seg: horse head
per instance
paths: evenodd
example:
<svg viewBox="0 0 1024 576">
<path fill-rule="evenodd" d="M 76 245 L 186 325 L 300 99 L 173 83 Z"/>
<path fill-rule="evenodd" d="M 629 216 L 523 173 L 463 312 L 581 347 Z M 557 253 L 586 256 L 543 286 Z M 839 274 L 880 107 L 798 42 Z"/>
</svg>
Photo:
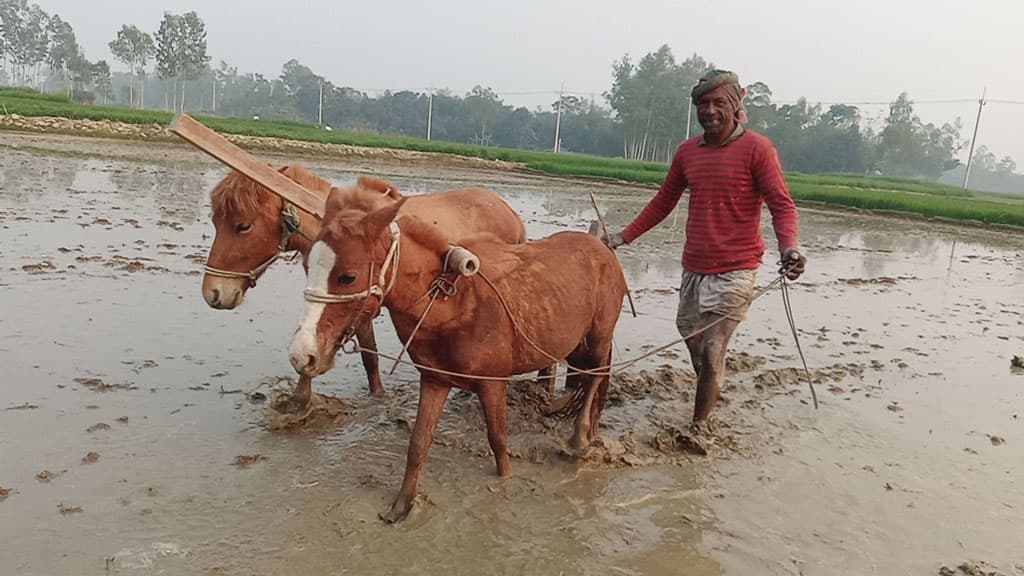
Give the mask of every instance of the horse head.
<svg viewBox="0 0 1024 576">
<path fill-rule="evenodd" d="M 290 361 L 298 373 L 314 376 L 332 369 L 337 349 L 351 336 L 359 322 L 378 314 L 397 277 L 400 254 L 399 228 L 396 219 L 406 198 L 394 200 L 385 192 L 374 187 L 365 186 L 366 182 L 362 178 L 354 185 L 342 188 L 332 188 L 326 206 L 322 226 L 306 258 L 307 286 L 304 294 L 307 301 L 304 316 L 293 337 L 289 350 Z"/>
<path fill-rule="evenodd" d="M 217 309 L 231 309 L 240 305 L 247 290 L 255 286 L 257 278 L 285 251 L 308 248 L 309 244 L 302 242 L 301 235 L 314 235 L 316 224 L 312 217 L 301 212 L 268 189 L 239 172 L 233 170 L 211 190 L 212 219 L 215 229 L 214 240 L 207 258 L 202 285 L 203 297 L 210 307 Z M 279 172 L 316 193 L 326 194 L 330 187 L 330 183 L 308 172 L 301 165 L 294 164 L 280 167 Z"/>
</svg>

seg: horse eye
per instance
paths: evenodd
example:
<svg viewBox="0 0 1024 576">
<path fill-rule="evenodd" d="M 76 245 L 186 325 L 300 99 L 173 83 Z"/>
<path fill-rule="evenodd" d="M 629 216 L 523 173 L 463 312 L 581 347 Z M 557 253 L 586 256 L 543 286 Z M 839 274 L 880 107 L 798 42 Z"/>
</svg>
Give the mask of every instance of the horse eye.
<svg viewBox="0 0 1024 576">
<path fill-rule="evenodd" d="M 236 225 L 235 229 L 237 233 L 242 234 L 250 231 L 252 227 L 252 224 L 246 223 L 240 223 Z"/>
<path fill-rule="evenodd" d="M 347 272 L 339 275 L 338 280 L 339 284 L 346 285 L 353 283 L 356 279 L 356 275 L 353 273 Z"/>
</svg>

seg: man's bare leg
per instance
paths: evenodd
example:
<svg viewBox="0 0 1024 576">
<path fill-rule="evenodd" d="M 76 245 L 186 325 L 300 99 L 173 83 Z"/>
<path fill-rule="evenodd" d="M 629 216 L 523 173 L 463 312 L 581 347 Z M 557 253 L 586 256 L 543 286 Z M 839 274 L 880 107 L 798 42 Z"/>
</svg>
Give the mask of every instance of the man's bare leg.
<svg viewBox="0 0 1024 576">
<path fill-rule="evenodd" d="M 729 342 L 739 322 L 732 319 L 725 319 L 713 326 L 703 333 L 703 337 L 698 347 L 700 361 L 694 361 L 694 367 L 698 370 L 698 380 L 693 422 L 697 423 L 706 421 L 710 415 L 717 401 L 725 375 L 725 359 Z M 720 317 L 713 315 L 708 315 L 708 321 L 715 321 Z"/>
</svg>

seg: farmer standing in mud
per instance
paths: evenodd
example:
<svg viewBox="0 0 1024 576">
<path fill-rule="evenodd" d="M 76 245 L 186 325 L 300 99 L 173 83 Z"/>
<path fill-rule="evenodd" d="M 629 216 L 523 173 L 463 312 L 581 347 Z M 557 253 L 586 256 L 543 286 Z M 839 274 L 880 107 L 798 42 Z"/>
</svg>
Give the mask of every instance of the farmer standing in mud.
<svg viewBox="0 0 1024 576">
<path fill-rule="evenodd" d="M 806 261 L 797 248 L 797 212 L 785 182 L 775 148 L 767 138 L 744 128 L 746 112 L 743 102 L 745 91 L 734 72 L 713 69 L 704 75 L 690 93 L 704 134 L 685 140 L 677 149 L 666 177 L 656 195 L 628 226 L 604 239 L 612 249 L 630 243 L 663 220 L 674 209 L 685 189 L 690 191 L 685 244 L 682 257 L 683 269 L 676 325 L 684 337 L 725 316 L 724 320 L 686 341 L 698 381 L 693 422 L 703 428 L 717 400 L 723 382 L 727 347 L 735 328 L 743 320 L 755 290 L 755 277 L 766 246 L 760 232 L 762 202 L 768 204 L 783 266 L 789 266 L 787 276 L 792 281 L 802 274 Z"/>
</svg>

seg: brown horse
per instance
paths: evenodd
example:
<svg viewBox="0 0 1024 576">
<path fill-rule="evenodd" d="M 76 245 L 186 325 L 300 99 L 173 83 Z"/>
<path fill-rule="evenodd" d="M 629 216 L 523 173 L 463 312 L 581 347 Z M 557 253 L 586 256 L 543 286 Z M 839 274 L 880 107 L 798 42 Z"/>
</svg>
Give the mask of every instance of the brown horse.
<svg viewBox="0 0 1024 576">
<path fill-rule="evenodd" d="M 237 171 L 232 171 L 211 190 L 212 219 L 215 229 L 215 237 L 208 256 L 202 286 L 203 297 L 211 308 L 232 309 L 241 304 L 247 290 L 254 287 L 258 278 L 283 253 L 299 251 L 305 258 L 320 227 L 319 221 L 312 215 L 299 210 L 276 194 Z M 467 188 L 409 197 L 402 207 L 402 212 L 416 215 L 450 231 L 455 240 L 482 231 L 488 231 L 513 244 L 526 241 L 525 226 L 517 213 L 497 194 L 481 188 Z M 291 164 L 278 169 L 281 173 L 326 199 L 332 183 L 309 172 L 300 164 Z M 383 202 L 393 202 L 403 198 L 394 185 L 378 178 L 359 176 L 359 186 L 369 190 Z M 376 354 L 364 353 L 362 358 L 371 394 L 383 393 Z M 357 341 L 363 349 L 377 350 L 371 319 L 355 327 Z M 294 397 L 304 405 L 312 395 L 309 380 L 301 380 Z"/>
<path fill-rule="evenodd" d="M 508 377 L 549 366 L 554 358 L 565 358 L 572 367 L 589 371 L 610 365 L 613 333 L 627 287 L 616 256 L 597 237 L 581 232 L 563 232 L 524 244 L 510 244 L 490 234 L 463 239 L 462 246 L 479 256 L 479 274 L 457 278 L 454 294 L 436 302 L 426 315 L 427 293 L 438 278 L 454 279 L 444 269 L 451 247 L 441 229 L 414 215 L 399 213 L 403 200 L 391 203 L 359 185 L 331 191 L 323 225 L 309 256 L 306 312 L 288 350 L 293 367 L 303 376 L 315 376 L 330 369 L 336 352 L 360 322 L 387 307 L 396 332 L 404 343 L 422 321 L 407 351 L 420 370 L 420 397 L 401 490 L 384 519 L 392 522 L 404 517 L 410 509 L 424 460 L 451 386 L 477 393 L 487 422 L 488 438 L 500 477 L 511 474 L 507 452 L 506 387 Z M 598 374 L 572 374 L 567 379 L 566 387 L 579 391 L 580 405 L 570 446 L 579 450 L 596 438 L 598 421 L 605 399 L 609 377 Z M 459 375 L 439 373 L 427 368 L 439 369 Z"/>
</svg>

